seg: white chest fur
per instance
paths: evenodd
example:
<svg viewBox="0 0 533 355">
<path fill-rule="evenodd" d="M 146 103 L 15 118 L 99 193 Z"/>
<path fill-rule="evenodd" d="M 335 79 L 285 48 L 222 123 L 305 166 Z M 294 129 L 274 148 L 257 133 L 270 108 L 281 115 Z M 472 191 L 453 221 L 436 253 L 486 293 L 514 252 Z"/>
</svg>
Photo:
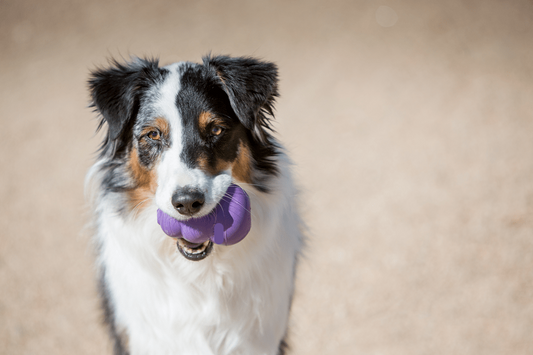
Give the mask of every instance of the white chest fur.
<svg viewBox="0 0 533 355">
<path fill-rule="evenodd" d="M 299 218 L 292 200 L 293 193 L 292 184 L 281 185 L 275 194 L 257 194 L 249 192 L 252 205 L 252 230 L 244 240 L 233 246 L 215 246 L 210 257 L 198 262 L 186 260 L 176 250 L 175 241 L 163 234 L 156 221 L 156 206 L 149 206 L 134 218 L 124 219 L 104 207 L 99 217 L 97 238 L 100 245 L 99 264 L 105 272 L 105 282 L 118 331 L 127 335 L 131 355 L 163 354 L 262 354 L 275 355 L 286 331 L 293 286 L 294 270 L 302 241 Z M 112 207 L 110 202 L 102 205 Z"/>
</svg>

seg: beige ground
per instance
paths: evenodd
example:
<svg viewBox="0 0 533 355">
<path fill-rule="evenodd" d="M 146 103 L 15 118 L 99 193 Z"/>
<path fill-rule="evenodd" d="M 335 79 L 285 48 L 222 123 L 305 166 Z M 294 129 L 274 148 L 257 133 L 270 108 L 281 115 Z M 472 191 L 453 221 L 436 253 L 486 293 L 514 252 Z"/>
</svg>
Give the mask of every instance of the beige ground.
<svg viewBox="0 0 533 355">
<path fill-rule="evenodd" d="M 240 2 L 116 1 L 0 0 L 0 354 L 110 354 L 110 346 L 99 320 L 89 240 L 81 231 L 86 219 L 83 198 L 83 179 L 99 141 L 93 134 L 96 123 L 87 105 L 87 72 L 110 56 L 157 55 L 165 63 L 181 60 L 198 60 L 206 52 L 253 55 L 279 63 L 282 96 L 277 107 L 278 131 L 297 163 L 296 173 L 304 191 L 303 204 L 312 237 L 298 276 L 298 289 L 293 310 L 291 340 L 294 354 L 420 355 L 425 354 L 533 354 L 533 3 L 529 1 L 402 1 L 396 0 Z"/>
</svg>

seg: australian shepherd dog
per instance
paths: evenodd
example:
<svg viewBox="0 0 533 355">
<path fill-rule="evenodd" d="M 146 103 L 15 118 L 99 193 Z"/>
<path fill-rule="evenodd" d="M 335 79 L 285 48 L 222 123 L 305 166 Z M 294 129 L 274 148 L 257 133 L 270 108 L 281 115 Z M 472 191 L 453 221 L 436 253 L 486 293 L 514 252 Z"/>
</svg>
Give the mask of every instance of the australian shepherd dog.
<svg viewBox="0 0 533 355">
<path fill-rule="evenodd" d="M 101 118 L 99 128 L 108 123 L 98 159 L 88 174 L 86 182 L 91 201 L 101 296 L 105 317 L 114 345 L 114 353 L 135 355 L 284 354 L 287 347 L 286 337 L 297 261 L 304 240 L 291 173 L 291 163 L 271 128 L 274 102 L 277 96 L 277 68 L 274 64 L 247 57 L 206 56 L 202 63 L 182 62 L 160 67 L 157 60 L 136 58 L 124 63 L 113 61 L 105 68 L 93 70 L 89 82 L 92 105 Z M 210 241 L 197 245 L 166 235 L 157 223 L 157 209 L 180 221 L 204 216 L 210 213 L 222 199 L 230 184 L 238 184 L 250 198 L 252 226 L 247 236 L 237 244 L 228 246 L 214 244 Z"/>
</svg>

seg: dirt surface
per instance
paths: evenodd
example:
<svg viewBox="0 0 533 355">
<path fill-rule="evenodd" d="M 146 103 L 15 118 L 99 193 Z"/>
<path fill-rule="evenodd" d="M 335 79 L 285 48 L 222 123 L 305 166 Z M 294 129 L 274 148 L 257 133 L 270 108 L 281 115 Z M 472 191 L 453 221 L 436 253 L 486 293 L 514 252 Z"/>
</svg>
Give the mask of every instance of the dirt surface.
<svg viewBox="0 0 533 355">
<path fill-rule="evenodd" d="M 391 0 L 242 2 L 224 1 L 102 1 L 0 0 L 0 248 L 0 354 L 111 354 L 111 348 L 100 322 L 89 235 L 82 230 L 87 219 L 82 182 L 100 139 L 93 134 L 97 122 L 89 109 L 86 82 L 89 70 L 106 63 L 106 57 L 159 56 L 163 64 L 184 60 L 198 61 L 206 52 L 256 56 L 279 63 L 282 95 L 277 106 L 277 132 L 296 162 L 296 174 L 302 189 L 302 204 L 311 235 L 306 255 L 299 270 L 290 337 L 293 354 L 468 354 L 533 354 L 533 3 L 529 1 L 395 1 Z"/>
</svg>

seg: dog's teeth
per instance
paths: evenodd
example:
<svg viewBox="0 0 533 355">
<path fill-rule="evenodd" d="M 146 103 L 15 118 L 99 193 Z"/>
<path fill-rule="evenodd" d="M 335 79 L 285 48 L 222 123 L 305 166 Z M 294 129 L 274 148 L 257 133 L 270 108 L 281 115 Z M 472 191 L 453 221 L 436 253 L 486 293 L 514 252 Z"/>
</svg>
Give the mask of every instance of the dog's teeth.
<svg viewBox="0 0 533 355">
<path fill-rule="evenodd" d="M 180 245 L 183 251 L 184 251 L 188 254 L 195 255 L 203 253 L 207 248 L 209 244 L 209 241 L 206 242 L 195 249 L 190 248 L 186 245 L 184 243 L 180 243 Z"/>
</svg>

